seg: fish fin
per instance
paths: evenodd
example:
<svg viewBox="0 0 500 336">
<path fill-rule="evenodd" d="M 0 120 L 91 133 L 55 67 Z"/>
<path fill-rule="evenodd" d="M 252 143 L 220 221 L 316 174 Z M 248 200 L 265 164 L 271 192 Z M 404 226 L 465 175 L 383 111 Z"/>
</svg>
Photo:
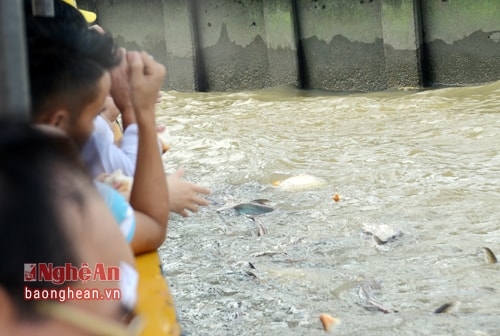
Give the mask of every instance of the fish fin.
<svg viewBox="0 0 500 336">
<path fill-rule="evenodd" d="M 442 305 L 433 312 L 433 313 L 437 314 L 444 313 L 451 313 L 457 310 L 460 302 L 456 301 L 454 302 L 452 302 L 446 303 Z"/>
<path fill-rule="evenodd" d="M 497 263 L 497 259 L 495 255 L 491 249 L 487 247 L 483 247 L 485 260 L 487 264 L 493 264 Z"/>
<path fill-rule="evenodd" d="M 251 201 L 252 202 L 262 204 L 269 204 L 271 201 L 267 199 L 256 199 Z"/>
</svg>

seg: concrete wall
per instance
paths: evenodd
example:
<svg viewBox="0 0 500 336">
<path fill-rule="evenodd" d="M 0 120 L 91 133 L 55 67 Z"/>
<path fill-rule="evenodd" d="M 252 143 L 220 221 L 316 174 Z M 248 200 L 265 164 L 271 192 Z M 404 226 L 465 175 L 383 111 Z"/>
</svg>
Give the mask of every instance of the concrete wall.
<svg viewBox="0 0 500 336">
<path fill-rule="evenodd" d="M 384 89 L 386 81 L 385 70 L 384 50 L 382 36 L 380 1 L 363 1 L 341 0 L 335 1 L 319 0 L 315 1 L 305 0 L 297 0 L 297 13 L 299 29 L 299 39 L 303 49 L 303 69 L 305 76 L 303 86 L 309 88 L 343 91 L 351 90 L 366 91 Z"/>
<path fill-rule="evenodd" d="M 500 0 L 238 0 L 98 0 L 79 0 L 79 6 L 97 10 L 99 23 L 114 36 L 119 44 L 132 49 L 145 49 L 166 65 L 168 72 L 165 88 L 188 91 L 230 91 L 249 90 L 281 85 L 339 91 L 375 91 L 390 88 L 470 84 L 500 80 Z"/>
<path fill-rule="evenodd" d="M 204 89 L 210 91 L 232 91 L 254 89 L 285 84 L 297 84 L 297 68 L 295 40 L 290 2 L 286 0 L 266 1 L 241 1 L 212 0 L 208 1 L 197 1 L 194 7 L 197 26 L 198 45 L 204 65 Z"/>
<path fill-rule="evenodd" d="M 408 1 L 384 0 L 382 4 L 381 12 L 385 62 L 386 88 L 414 87 L 421 87 L 423 84 L 423 76 L 421 59 L 422 53 L 422 40 L 420 27 L 421 19 L 421 15 L 419 1 Z"/>
<path fill-rule="evenodd" d="M 192 9 L 188 1 L 182 0 L 172 0 L 167 2 L 163 2 L 163 11 L 165 35 L 166 47 L 166 54 L 167 62 L 165 63 L 168 73 L 167 77 L 170 88 L 183 91 L 199 91 L 203 89 L 200 79 L 198 77 L 200 67 L 197 63 L 195 30 L 197 26 L 193 26 L 194 21 L 191 18 Z"/>
<path fill-rule="evenodd" d="M 426 85 L 458 85 L 479 83 L 500 80 L 500 0 L 456 0 L 438 1 L 424 0 L 422 4 L 422 28 L 425 45 L 423 60 L 424 72 Z"/>
</svg>

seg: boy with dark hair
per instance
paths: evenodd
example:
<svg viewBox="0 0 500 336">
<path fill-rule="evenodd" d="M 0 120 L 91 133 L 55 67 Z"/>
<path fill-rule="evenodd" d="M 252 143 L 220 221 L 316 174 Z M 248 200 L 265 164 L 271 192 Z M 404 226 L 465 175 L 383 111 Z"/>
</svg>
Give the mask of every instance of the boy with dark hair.
<svg viewBox="0 0 500 336">
<path fill-rule="evenodd" d="M 99 94 L 108 94 L 111 83 L 109 72 L 120 63 L 120 59 L 117 55 L 112 38 L 108 35 L 104 35 L 92 30 L 88 31 L 86 22 L 78 11 L 71 6 L 59 1 L 54 1 L 56 15 L 54 18 L 36 17 L 30 15 L 31 1 L 25 1 L 26 26 L 33 122 L 51 124 L 61 128 L 82 147 L 92 132 L 93 126 L 93 119 L 102 106 Z M 100 106 L 92 107 L 92 102 Z"/>
</svg>

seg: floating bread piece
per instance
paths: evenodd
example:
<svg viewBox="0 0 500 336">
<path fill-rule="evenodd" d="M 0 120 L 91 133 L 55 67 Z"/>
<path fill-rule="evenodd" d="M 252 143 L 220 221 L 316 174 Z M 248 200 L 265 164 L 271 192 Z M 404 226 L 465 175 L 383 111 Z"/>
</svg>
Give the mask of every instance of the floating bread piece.
<svg viewBox="0 0 500 336">
<path fill-rule="evenodd" d="M 330 314 L 322 313 L 324 314 L 320 314 L 319 318 L 323 326 L 324 330 L 328 332 L 328 331 L 333 330 L 333 328 L 341 323 L 341 320 L 337 318 L 335 318 L 329 315 Z"/>
<path fill-rule="evenodd" d="M 161 145 L 162 154 L 166 153 L 170 148 L 161 137 L 158 137 L 158 139 Z"/>
<path fill-rule="evenodd" d="M 157 136 L 160 147 L 162 154 L 163 154 L 170 150 L 171 146 L 171 141 L 172 139 L 170 134 L 167 129 L 164 125 L 160 125 L 158 126 L 157 127 Z"/>
<path fill-rule="evenodd" d="M 332 200 L 336 201 L 334 202 L 339 202 L 341 198 L 339 194 L 337 192 L 333 197 L 332 195 Z"/>
</svg>

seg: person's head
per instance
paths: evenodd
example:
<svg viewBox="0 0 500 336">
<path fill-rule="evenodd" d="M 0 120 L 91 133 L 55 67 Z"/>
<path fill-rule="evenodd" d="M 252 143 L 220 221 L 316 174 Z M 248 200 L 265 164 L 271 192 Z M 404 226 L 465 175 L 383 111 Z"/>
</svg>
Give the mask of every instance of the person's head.
<svg viewBox="0 0 500 336">
<path fill-rule="evenodd" d="M 109 35 L 88 29 L 86 21 L 77 9 L 60 0 L 55 0 L 55 18 L 33 16 L 31 10 L 31 0 L 25 0 L 25 20 L 28 50 L 29 75 L 32 106 L 32 120 L 37 123 L 51 124 L 62 129 L 81 147 L 93 131 L 93 120 L 102 108 L 105 99 L 109 93 L 111 82 L 109 71 L 119 63 L 119 58 L 112 39 Z"/>
<path fill-rule="evenodd" d="M 103 292 L 108 288 L 120 288 L 118 281 L 89 281 L 85 283 L 79 278 L 70 278 L 67 273 L 62 280 L 69 280 L 61 284 L 42 280 L 40 271 L 33 282 L 26 282 L 26 265 L 50 265 L 56 267 L 70 265 L 79 269 L 84 262 L 92 269 L 98 264 L 109 266 L 120 266 L 120 261 L 133 262 L 132 254 L 109 210 L 97 193 L 91 180 L 78 160 L 78 153 L 74 145 L 65 136 L 49 134 L 32 126 L 2 121 L 0 125 L 0 254 L 4 256 L 0 265 L 0 334 L 17 335 L 88 335 L 88 330 L 72 323 L 68 316 L 82 316 L 86 314 L 106 323 L 110 322 L 118 325 L 124 311 L 120 300 L 69 300 L 63 303 L 36 299 L 35 289 L 40 293 L 53 293 L 63 291 L 97 289 Z M 62 307 L 67 314 L 56 309 Z M 120 272 L 120 282 L 124 275 Z"/>
</svg>

